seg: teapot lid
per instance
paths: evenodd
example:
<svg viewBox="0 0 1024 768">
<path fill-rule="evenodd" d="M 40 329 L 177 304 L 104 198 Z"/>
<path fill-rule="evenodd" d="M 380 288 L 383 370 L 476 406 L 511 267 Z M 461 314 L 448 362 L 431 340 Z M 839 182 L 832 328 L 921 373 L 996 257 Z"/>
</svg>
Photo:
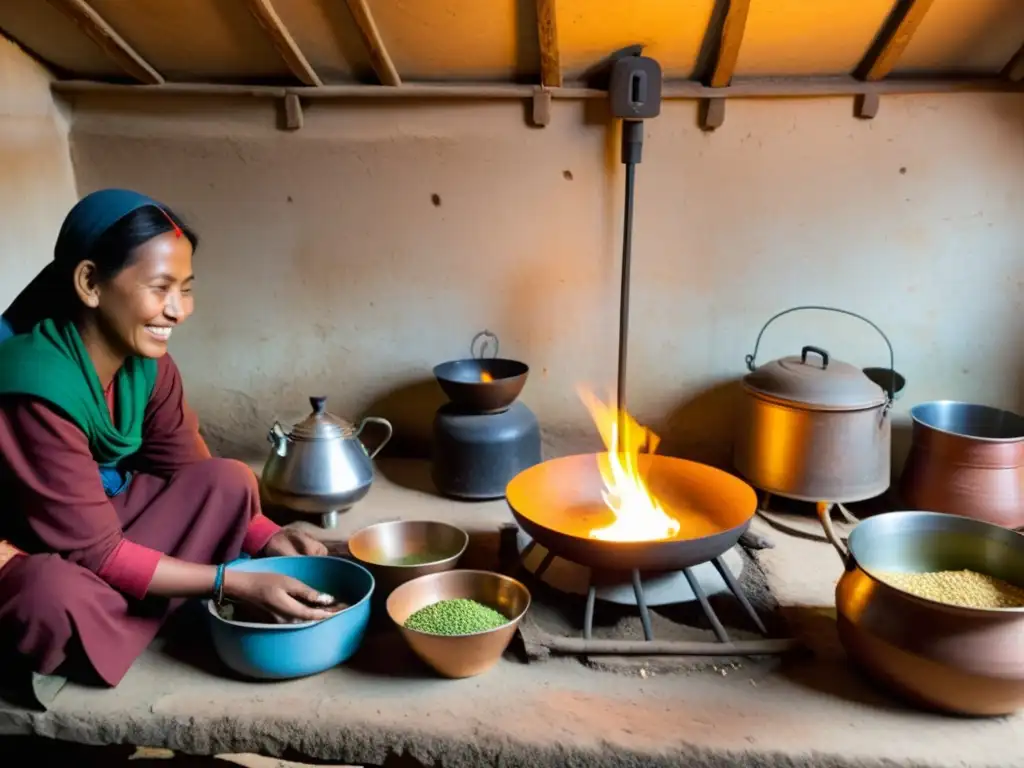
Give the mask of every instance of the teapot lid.
<svg viewBox="0 0 1024 768">
<path fill-rule="evenodd" d="M 300 422 L 294 425 L 288 432 L 288 437 L 294 440 L 323 440 L 349 437 L 356 431 L 353 424 L 326 411 L 326 404 L 327 398 L 323 396 L 313 396 L 308 399 L 313 409 L 312 413 Z"/>
</svg>

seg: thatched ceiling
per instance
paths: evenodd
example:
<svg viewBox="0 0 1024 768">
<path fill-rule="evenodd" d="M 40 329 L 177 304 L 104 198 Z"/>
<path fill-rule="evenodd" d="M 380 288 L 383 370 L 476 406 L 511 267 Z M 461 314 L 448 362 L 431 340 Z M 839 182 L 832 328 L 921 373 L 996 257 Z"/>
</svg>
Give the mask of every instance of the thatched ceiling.
<svg viewBox="0 0 1024 768">
<path fill-rule="evenodd" d="M 541 82 L 542 59 L 549 62 L 544 84 L 556 85 L 552 64 L 569 85 L 614 50 L 636 43 L 661 62 L 667 79 L 710 80 L 728 15 L 741 16 L 730 77 L 847 75 L 870 69 L 865 58 L 889 36 L 895 55 L 884 63 L 887 75 L 999 75 L 1024 44 L 1024 0 L 721 0 L 173 0 L 1 0 L 0 29 L 64 78 L 119 82 L 144 82 L 148 70 L 167 82 L 214 83 L 310 84 L 311 74 L 323 84 L 386 83 L 395 73 L 401 82 Z M 115 35 L 97 45 L 94 23 L 105 24 Z M 553 23 L 546 43 L 537 24 L 550 12 Z M 143 69 L 125 63 L 127 55 L 144 62 Z M 894 23 L 909 13 L 903 29 Z"/>
</svg>

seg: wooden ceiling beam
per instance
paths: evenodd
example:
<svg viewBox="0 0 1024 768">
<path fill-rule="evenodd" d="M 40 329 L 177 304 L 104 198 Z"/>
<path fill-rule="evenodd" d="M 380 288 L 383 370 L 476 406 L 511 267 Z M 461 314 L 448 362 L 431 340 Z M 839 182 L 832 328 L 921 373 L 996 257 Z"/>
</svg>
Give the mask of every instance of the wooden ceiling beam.
<svg viewBox="0 0 1024 768">
<path fill-rule="evenodd" d="M 530 99 L 537 93 L 537 85 L 487 84 L 409 84 L 399 88 L 376 85 L 326 85 L 322 87 L 296 87 L 195 83 L 171 83 L 149 86 L 117 84 L 93 81 L 57 80 L 50 85 L 53 91 L 64 94 L 87 93 L 219 96 L 241 96 L 283 99 L 290 94 L 313 100 L 333 99 L 370 100 L 462 99 L 473 100 Z M 876 82 L 865 82 L 849 76 L 824 77 L 741 78 L 722 88 L 711 88 L 695 81 L 665 82 L 661 96 L 667 100 L 696 100 L 714 98 L 810 98 L 865 95 L 985 92 L 1024 93 L 1024 82 L 1015 82 L 996 76 L 980 78 L 889 78 Z M 545 89 L 554 100 L 574 99 L 608 99 L 608 92 L 604 88 L 564 88 Z"/>
<path fill-rule="evenodd" d="M 323 82 L 302 52 L 274 8 L 270 0 L 246 0 L 246 4 L 251 14 L 270 37 L 272 44 L 295 77 L 307 86 L 322 86 Z"/>
<path fill-rule="evenodd" d="M 556 0 L 537 0 L 536 5 L 541 73 L 541 82 L 544 87 L 563 87 L 563 75 L 560 62 L 560 51 L 557 31 L 556 10 Z"/>
<path fill-rule="evenodd" d="M 166 80 L 116 32 L 85 0 L 48 0 L 50 5 L 66 15 L 110 58 L 127 73 L 140 82 L 149 85 L 160 85 Z"/>
<path fill-rule="evenodd" d="M 1019 81 L 1024 80 L 1024 46 L 1022 46 L 1006 65 L 1002 72 L 1003 76 L 1012 81 Z"/>
<path fill-rule="evenodd" d="M 933 0 L 897 0 L 872 46 L 859 66 L 856 74 L 861 79 L 869 81 L 883 80 L 892 71 L 933 4 Z"/>
<path fill-rule="evenodd" d="M 402 86 L 401 78 L 394 64 L 387 51 L 366 0 L 345 0 L 351 14 L 370 57 L 371 65 L 381 83 L 387 86 Z"/>
<path fill-rule="evenodd" d="M 734 74 L 749 12 L 750 0 L 728 0 L 728 8 L 723 25 L 716 57 L 709 82 L 710 87 L 723 87 L 729 85 Z"/>
<path fill-rule="evenodd" d="M 713 10 L 705 36 L 705 53 L 706 66 L 700 68 L 708 74 L 704 81 L 713 89 L 729 87 L 734 75 L 750 6 L 750 0 L 718 0 Z M 725 119 L 725 99 L 715 97 L 700 103 L 698 114 L 699 124 L 703 130 L 715 130 L 723 124 Z"/>
</svg>

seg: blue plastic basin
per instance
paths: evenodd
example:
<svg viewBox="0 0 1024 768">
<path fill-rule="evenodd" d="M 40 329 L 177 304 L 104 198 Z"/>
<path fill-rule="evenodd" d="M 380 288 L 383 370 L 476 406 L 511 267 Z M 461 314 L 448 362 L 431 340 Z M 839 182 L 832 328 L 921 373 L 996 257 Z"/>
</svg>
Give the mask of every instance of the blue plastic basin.
<svg viewBox="0 0 1024 768">
<path fill-rule="evenodd" d="M 234 671 L 246 677 L 267 680 L 289 679 L 316 674 L 346 661 L 360 648 L 370 616 L 370 598 L 374 589 L 374 579 L 367 569 L 351 561 L 329 556 L 285 556 L 233 562 L 228 568 L 235 571 L 280 573 L 297 579 L 348 604 L 347 608 L 325 620 L 296 624 L 263 624 L 229 621 L 218 614 L 212 600 L 207 602 L 214 647 L 221 660 Z"/>
</svg>

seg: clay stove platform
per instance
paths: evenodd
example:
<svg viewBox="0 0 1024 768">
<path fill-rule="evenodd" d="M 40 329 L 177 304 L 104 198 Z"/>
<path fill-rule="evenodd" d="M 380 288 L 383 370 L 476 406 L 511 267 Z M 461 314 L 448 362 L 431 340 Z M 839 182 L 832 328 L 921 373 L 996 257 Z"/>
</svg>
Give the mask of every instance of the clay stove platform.
<svg viewBox="0 0 1024 768">
<path fill-rule="evenodd" d="M 781 666 L 747 663 L 723 676 L 713 671 L 639 677 L 592 670 L 569 658 L 528 666 L 507 659 L 486 676 L 462 681 L 435 680 L 415 664 L 391 635 L 375 636 L 353 664 L 310 679 L 277 684 L 254 684 L 218 677 L 208 668 L 153 648 L 138 662 L 118 689 L 100 692 L 68 686 L 47 714 L 0 708 L 0 734 L 34 733 L 93 744 L 128 743 L 201 754 L 252 752 L 295 755 L 363 765 L 383 763 L 389 753 L 409 753 L 429 765 L 476 768 L 499 764 L 508 768 L 666 766 L 906 766 L 1020 765 L 1024 760 L 1024 716 L 993 721 L 953 719 L 910 711 L 874 692 L 849 670 L 834 638 L 830 591 L 839 571 L 838 560 L 828 546 L 768 532 L 777 548 L 759 554 L 776 597 L 787 609 L 792 624 L 816 650 L 815 658 L 790 660 Z M 361 507 L 343 518 L 339 536 L 372 520 L 401 516 L 446 519 L 478 532 L 492 531 L 511 518 L 501 502 L 473 505 L 440 500 L 382 477 Z M 423 475 L 422 466 L 397 463 L 387 468 L 392 477 Z M 205 651 L 205 637 L 191 635 L 192 650 Z"/>
</svg>

